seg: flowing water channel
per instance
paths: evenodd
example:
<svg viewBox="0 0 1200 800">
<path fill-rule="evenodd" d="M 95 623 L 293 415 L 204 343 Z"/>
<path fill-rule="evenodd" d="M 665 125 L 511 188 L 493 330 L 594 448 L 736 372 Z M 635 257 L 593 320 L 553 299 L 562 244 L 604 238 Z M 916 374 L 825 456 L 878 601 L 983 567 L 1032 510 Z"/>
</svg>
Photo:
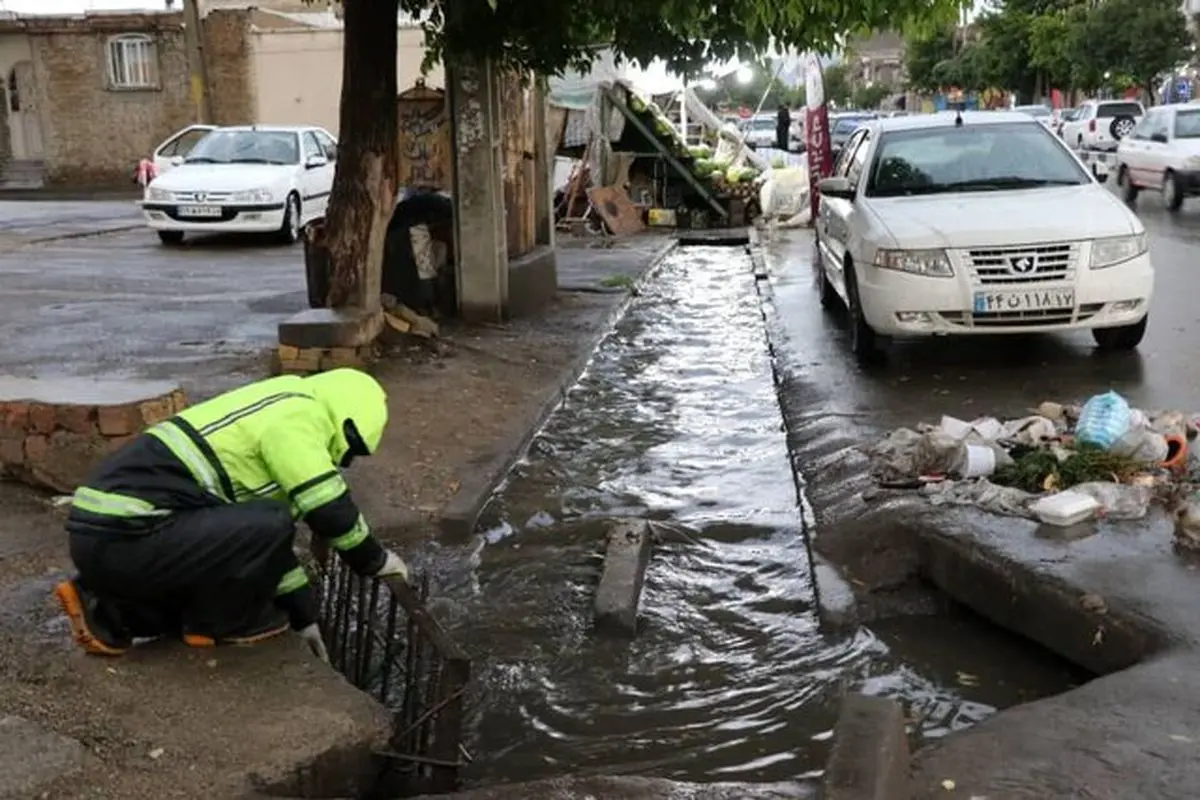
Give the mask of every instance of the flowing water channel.
<svg viewBox="0 0 1200 800">
<path fill-rule="evenodd" d="M 470 783 L 530 779 L 566 773 L 638 773 L 684 780 L 817 781 L 828 750 L 839 698 L 849 690 L 898 697 L 908 702 L 922 735 L 929 738 L 973 724 L 1001 707 L 1066 689 L 1077 677 L 1066 667 L 975 621 L 951 616 L 894 621 L 832 637 L 820 631 L 803 534 L 757 294 L 748 258 L 741 248 L 691 247 L 677 250 L 617 327 L 484 514 L 488 530 L 468 551 L 443 554 L 461 566 L 440 576 L 440 610 L 474 658 L 476 676 L 484 688 L 467 737 L 475 759 L 466 776 Z M 622 515 L 660 520 L 664 540 L 655 550 L 642 599 L 642 630 L 633 642 L 596 637 L 591 631 L 591 600 L 602 566 L 604 520 Z"/>
</svg>

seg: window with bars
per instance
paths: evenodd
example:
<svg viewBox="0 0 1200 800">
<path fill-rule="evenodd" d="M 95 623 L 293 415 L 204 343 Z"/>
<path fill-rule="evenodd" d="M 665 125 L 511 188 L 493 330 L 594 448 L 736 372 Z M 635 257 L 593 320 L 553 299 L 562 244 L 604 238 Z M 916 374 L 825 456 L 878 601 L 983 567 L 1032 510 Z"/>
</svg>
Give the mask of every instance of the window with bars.
<svg viewBox="0 0 1200 800">
<path fill-rule="evenodd" d="M 108 42 L 107 51 L 108 83 L 110 89 L 157 89 L 159 84 L 157 49 L 155 40 L 150 36 L 142 34 L 126 34 L 111 38 Z"/>
</svg>

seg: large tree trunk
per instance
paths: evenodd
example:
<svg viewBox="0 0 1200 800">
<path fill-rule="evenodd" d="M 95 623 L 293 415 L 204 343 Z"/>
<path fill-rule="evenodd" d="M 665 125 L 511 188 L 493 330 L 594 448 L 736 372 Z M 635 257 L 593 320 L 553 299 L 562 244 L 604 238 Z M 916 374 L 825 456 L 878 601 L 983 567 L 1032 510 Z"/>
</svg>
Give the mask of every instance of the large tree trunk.
<svg viewBox="0 0 1200 800">
<path fill-rule="evenodd" d="M 328 301 L 331 308 L 354 307 L 371 310 L 379 307 L 382 259 L 387 226 L 393 211 L 397 186 L 397 32 L 398 0 L 352 0 L 344 4 L 343 73 L 340 112 L 339 155 L 327 214 L 326 237 L 333 273 Z"/>
</svg>

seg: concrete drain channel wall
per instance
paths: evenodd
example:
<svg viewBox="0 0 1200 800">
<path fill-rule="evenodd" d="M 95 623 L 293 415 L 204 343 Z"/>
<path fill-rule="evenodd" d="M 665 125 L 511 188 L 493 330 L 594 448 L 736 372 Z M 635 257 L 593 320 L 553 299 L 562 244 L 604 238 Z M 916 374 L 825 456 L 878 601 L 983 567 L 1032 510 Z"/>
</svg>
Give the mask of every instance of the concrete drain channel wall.
<svg viewBox="0 0 1200 800">
<path fill-rule="evenodd" d="M 326 551 L 313 553 L 322 573 L 319 588 L 320 621 L 333 667 L 343 674 L 352 685 L 372 696 L 393 714 L 393 732 L 386 750 L 375 753 L 375 772 L 363 781 L 372 797 L 401 797 L 452 792 L 459 788 L 460 770 L 470 757 L 462 743 L 464 710 L 472 665 L 466 653 L 427 611 L 428 579 L 415 577 L 415 587 L 400 581 L 361 578 Z"/>
</svg>

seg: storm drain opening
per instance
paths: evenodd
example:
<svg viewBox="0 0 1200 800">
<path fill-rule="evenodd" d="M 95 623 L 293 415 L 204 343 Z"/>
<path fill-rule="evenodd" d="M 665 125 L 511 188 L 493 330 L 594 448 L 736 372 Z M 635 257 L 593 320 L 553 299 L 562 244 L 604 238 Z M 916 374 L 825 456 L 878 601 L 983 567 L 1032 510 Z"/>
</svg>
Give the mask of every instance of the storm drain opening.
<svg viewBox="0 0 1200 800">
<path fill-rule="evenodd" d="M 375 753 L 379 771 L 368 779 L 370 797 L 385 798 L 454 792 L 461 786 L 461 770 L 471 759 L 463 743 L 463 723 L 472 663 L 463 648 L 449 636 L 425 607 L 430 588 L 427 575 L 415 575 L 411 585 L 399 579 L 362 578 L 326 551 L 313 553 L 321 571 L 318 584 L 319 620 L 332 665 L 355 687 L 371 695 L 393 714 L 392 734 L 386 750 Z"/>
</svg>

